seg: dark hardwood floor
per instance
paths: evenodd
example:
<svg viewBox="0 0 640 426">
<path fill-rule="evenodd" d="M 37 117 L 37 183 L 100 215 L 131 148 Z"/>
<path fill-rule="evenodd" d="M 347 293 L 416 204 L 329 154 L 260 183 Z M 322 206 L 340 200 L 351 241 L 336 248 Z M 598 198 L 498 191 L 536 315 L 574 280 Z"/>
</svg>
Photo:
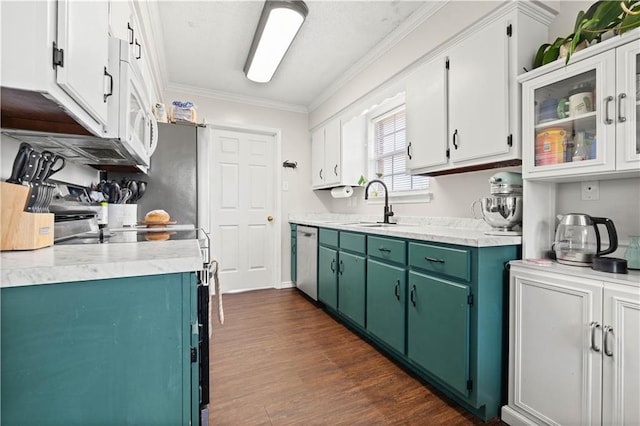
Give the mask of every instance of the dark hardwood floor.
<svg viewBox="0 0 640 426">
<path fill-rule="evenodd" d="M 480 424 L 480 420 L 426 386 L 393 363 L 374 348 L 306 299 L 295 289 L 263 290 L 224 296 L 225 325 L 220 325 L 215 318 L 210 350 L 211 396 L 209 424 L 214 425 L 462 425 Z"/>
</svg>

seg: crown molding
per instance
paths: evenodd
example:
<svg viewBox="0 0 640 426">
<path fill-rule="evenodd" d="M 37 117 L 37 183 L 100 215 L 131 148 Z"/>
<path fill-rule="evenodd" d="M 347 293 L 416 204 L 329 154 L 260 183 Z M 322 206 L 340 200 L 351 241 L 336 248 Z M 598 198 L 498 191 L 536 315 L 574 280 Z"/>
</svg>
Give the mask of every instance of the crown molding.
<svg viewBox="0 0 640 426">
<path fill-rule="evenodd" d="M 166 85 L 166 91 L 175 91 L 187 94 L 195 95 L 217 100 L 239 103 L 291 112 L 308 114 L 309 110 L 306 106 L 275 101 L 267 99 L 214 90 L 193 86 L 174 83 L 170 83 Z"/>
<path fill-rule="evenodd" d="M 405 21 L 349 69 L 337 80 L 325 89 L 322 94 L 309 104 L 308 110 L 313 111 L 335 94 L 350 81 L 369 67 L 374 62 L 389 51 L 407 36 L 449 2 L 451 0 L 444 0 L 435 2 L 428 2 L 409 16 Z"/>
</svg>

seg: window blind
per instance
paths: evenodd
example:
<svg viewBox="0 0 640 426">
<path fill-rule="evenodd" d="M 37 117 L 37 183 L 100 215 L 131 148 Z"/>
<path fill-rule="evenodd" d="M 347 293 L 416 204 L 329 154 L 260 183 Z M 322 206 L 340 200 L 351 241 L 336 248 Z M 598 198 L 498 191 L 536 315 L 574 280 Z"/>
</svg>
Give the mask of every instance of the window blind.
<svg viewBox="0 0 640 426">
<path fill-rule="evenodd" d="M 392 112 L 374 120 L 374 157 L 375 171 L 378 176 L 382 174 L 380 179 L 384 181 L 391 193 L 398 192 L 429 190 L 429 178 L 424 176 L 413 176 L 406 174 L 406 112 L 404 108 Z M 381 185 L 378 191 L 384 191 Z"/>
</svg>

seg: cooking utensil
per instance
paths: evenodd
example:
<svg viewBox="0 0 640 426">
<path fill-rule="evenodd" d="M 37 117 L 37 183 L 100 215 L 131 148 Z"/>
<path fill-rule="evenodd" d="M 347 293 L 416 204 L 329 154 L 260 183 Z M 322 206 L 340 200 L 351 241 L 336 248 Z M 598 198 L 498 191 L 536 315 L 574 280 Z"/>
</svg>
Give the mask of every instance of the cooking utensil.
<svg viewBox="0 0 640 426">
<path fill-rule="evenodd" d="M 610 218 L 594 217 L 584 214 L 577 214 L 573 213 L 562 216 L 558 216 L 560 220 L 555 236 L 554 247 L 557 261 L 561 263 L 577 266 L 589 266 L 592 262 L 594 257 L 601 256 L 612 253 L 618 248 L 618 240 L 615 227 Z M 609 247 L 605 250 L 601 250 L 601 239 L 598 224 L 605 225 L 609 236 Z"/>
<path fill-rule="evenodd" d="M 128 182 L 127 183 L 127 187 L 131 192 L 131 196 L 129 200 L 127 201 L 132 204 L 133 204 L 137 201 L 138 191 L 138 185 L 136 181 L 132 180 Z"/>
<path fill-rule="evenodd" d="M 29 143 L 24 142 L 20 144 L 20 145 L 13 164 L 11 176 L 5 182 L 16 184 L 22 184 L 23 171 L 28 161 L 30 153 L 34 150 Z"/>
<path fill-rule="evenodd" d="M 146 187 L 147 183 L 143 181 L 138 181 L 138 194 L 136 200 L 137 201 L 141 199 L 145 193 L 146 191 Z"/>
</svg>

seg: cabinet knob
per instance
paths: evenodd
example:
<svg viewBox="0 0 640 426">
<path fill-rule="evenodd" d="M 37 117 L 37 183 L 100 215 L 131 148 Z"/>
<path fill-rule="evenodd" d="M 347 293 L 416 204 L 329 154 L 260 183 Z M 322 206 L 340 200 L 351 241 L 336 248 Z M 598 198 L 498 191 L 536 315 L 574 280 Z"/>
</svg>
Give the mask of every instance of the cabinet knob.
<svg viewBox="0 0 640 426">
<path fill-rule="evenodd" d="M 270 215 L 267 217 L 267 219 L 270 223 L 271 222 L 274 220 L 274 217 Z"/>
</svg>

